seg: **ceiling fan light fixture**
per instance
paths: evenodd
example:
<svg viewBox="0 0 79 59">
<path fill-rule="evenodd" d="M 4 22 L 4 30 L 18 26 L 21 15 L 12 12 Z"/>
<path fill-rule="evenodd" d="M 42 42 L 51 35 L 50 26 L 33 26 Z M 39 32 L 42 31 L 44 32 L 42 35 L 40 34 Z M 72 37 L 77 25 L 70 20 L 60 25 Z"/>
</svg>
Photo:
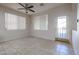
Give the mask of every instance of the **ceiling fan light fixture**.
<svg viewBox="0 0 79 59">
<path fill-rule="evenodd" d="M 28 13 L 27 11 L 26 13 Z"/>
<path fill-rule="evenodd" d="M 44 6 L 44 3 L 40 3 L 40 6 Z"/>
</svg>

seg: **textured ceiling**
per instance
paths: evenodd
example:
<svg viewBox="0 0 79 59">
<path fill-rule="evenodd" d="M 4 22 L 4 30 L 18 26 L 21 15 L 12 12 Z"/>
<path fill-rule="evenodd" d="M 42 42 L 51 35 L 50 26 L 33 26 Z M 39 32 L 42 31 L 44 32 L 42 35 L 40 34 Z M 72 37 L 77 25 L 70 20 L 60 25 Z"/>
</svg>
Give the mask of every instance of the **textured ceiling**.
<svg viewBox="0 0 79 59">
<path fill-rule="evenodd" d="M 40 6 L 40 3 L 27 3 L 30 5 L 34 5 L 34 8 L 31 9 L 35 10 L 35 13 L 29 11 L 28 15 L 29 14 L 34 14 L 43 12 L 47 10 L 55 7 L 58 6 L 63 5 L 60 3 L 44 3 L 44 5 L 42 6 Z M 23 6 L 21 6 L 17 3 L 3 3 L 1 4 L 0 5 L 2 5 L 12 9 L 25 13 L 25 10 L 19 10 L 17 9 Z"/>
</svg>

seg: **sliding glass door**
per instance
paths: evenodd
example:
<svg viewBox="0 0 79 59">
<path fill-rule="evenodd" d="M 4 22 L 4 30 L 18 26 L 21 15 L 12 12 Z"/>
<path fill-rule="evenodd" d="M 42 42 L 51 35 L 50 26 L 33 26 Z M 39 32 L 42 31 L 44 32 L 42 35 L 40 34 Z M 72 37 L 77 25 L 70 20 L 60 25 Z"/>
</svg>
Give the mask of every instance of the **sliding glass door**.
<svg viewBox="0 0 79 59">
<path fill-rule="evenodd" d="M 66 21 L 66 16 L 60 16 L 62 17 L 58 17 L 57 22 L 57 26 L 58 34 L 58 38 L 66 38 L 67 34 L 67 30 L 65 29 L 67 29 L 66 24 L 67 26 Z"/>
</svg>

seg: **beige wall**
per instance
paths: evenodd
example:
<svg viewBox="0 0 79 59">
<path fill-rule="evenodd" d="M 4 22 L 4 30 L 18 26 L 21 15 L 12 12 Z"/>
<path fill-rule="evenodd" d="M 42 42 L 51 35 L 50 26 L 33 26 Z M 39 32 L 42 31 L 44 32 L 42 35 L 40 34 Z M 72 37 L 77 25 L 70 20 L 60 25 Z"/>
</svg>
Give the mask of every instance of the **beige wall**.
<svg viewBox="0 0 79 59">
<path fill-rule="evenodd" d="M 29 34 L 29 30 L 28 32 L 29 28 L 28 29 L 29 26 L 29 16 L 18 12 L 7 8 L 2 6 L 0 6 L 0 42 L 14 39 L 28 36 Z M 3 13 L 7 12 L 19 15 L 23 16 L 27 18 L 26 21 L 26 30 L 9 30 L 9 31 L 5 29 L 5 21 L 4 17 L 5 19 L 5 14 Z"/>
<path fill-rule="evenodd" d="M 56 36 L 56 25 L 57 21 L 56 23 L 57 19 L 55 19 L 59 16 L 67 16 L 67 27 L 68 31 L 67 29 L 68 33 L 67 35 L 69 40 L 71 41 L 72 34 L 72 30 L 75 28 L 72 28 L 76 25 L 72 25 L 74 21 L 73 21 L 72 17 L 74 16 L 72 16 L 73 12 L 72 8 L 72 4 L 64 4 L 64 5 L 53 8 L 50 10 L 48 10 L 42 13 L 38 14 L 39 15 L 48 14 L 48 30 L 46 31 L 38 30 L 34 30 L 33 27 L 33 23 L 31 26 L 31 35 L 34 36 L 43 38 L 47 39 L 54 40 L 54 39 Z M 35 16 L 34 14 L 31 18 L 31 24 L 33 20 L 34 15 Z"/>
</svg>

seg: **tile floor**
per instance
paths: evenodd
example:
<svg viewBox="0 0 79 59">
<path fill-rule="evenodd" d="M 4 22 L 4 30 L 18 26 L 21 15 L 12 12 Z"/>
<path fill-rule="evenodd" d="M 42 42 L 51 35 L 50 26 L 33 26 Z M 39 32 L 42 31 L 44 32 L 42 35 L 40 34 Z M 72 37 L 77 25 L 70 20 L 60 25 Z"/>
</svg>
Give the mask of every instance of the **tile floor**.
<svg viewBox="0 0 79 59">
<path fill-rule="evenodd" d="M 29 38 L 25 38 L 14 40 L 7 41 L 5 42 L 1 42 L 0 45 L 0 55 L 73 55 L 74 53 L 72 48 L 71 45 L 59 42 L 57 42 L 49 40 L 42 39 L 30 37 Z"/>
</svg>

